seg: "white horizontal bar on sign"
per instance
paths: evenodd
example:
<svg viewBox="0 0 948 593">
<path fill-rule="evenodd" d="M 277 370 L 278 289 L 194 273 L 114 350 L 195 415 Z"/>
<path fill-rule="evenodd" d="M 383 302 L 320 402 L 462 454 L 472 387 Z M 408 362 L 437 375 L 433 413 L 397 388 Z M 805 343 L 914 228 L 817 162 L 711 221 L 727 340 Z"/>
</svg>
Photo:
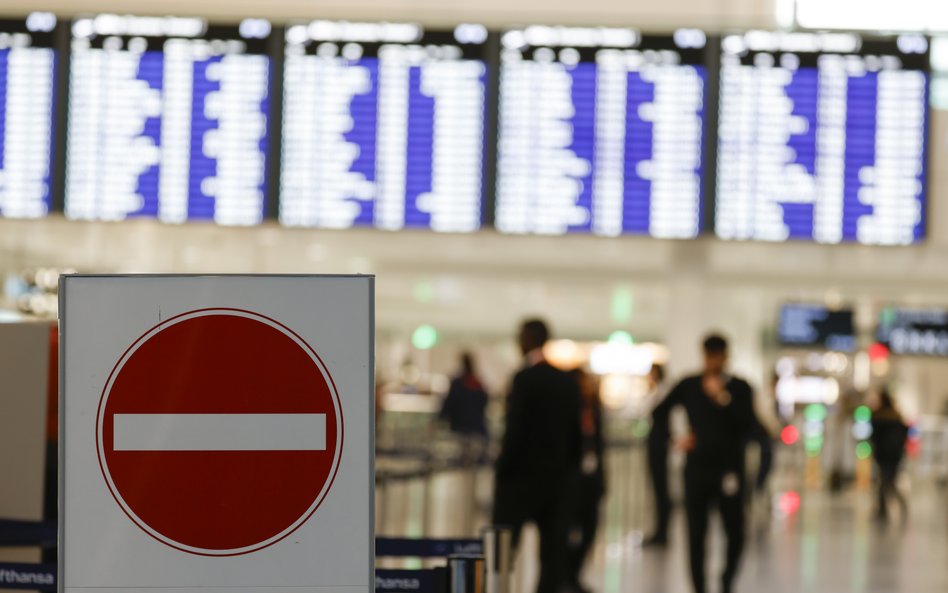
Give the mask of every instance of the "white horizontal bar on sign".
<svg viewBox="0 0 948 593">
<path fill-rule="evenodd" d="M 113 450 L 118 451 L 322 451 L 326 449 L 326 414 L 251 414 L 235 413 L 231 414 L 115 414 L 113 422 Z"/>
</svg>

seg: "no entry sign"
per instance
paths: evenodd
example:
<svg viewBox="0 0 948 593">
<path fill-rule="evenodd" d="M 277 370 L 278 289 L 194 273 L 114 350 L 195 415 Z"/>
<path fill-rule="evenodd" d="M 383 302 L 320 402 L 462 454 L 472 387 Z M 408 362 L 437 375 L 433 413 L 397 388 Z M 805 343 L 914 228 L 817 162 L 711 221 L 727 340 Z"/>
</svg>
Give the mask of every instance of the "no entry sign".
<svg viewBox="0 0 948 593">
<path fill-rule="evenodd" d="M 341 408 L 330 376 L 314 349 L 286 326 L 254 312 L 232 309 L 204 309 L 181 314 L 156 325 L 134 342 L 117 363 L 102 393 L 97 420 L 97 447 L 103 474 L 115 499 L 132 520 L 147 533 L 173 547 L 198 554 L 223 555 L 253 552 L 288 535 L 312 514 L 331 485 L 342 447 L 343 426 Z"/>
<path fill-rule="evenodd" d="M 61 580 L 65 590 L 161 588 L 177 591 L 222 587 L 266 591 L 292 586 L 295 591 L 370 591 L 372 548 L 372 281 L 365 277 L 73 277 L 67 277 L 62 285 L 63 363 L 63 558 Z"/>
</svg>

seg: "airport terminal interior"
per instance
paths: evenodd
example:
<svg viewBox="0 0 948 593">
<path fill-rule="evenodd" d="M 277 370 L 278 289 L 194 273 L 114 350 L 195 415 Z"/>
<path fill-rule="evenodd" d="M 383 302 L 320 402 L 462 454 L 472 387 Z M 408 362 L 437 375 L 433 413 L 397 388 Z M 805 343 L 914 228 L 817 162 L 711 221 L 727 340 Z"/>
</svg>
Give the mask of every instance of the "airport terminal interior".
<svg viewBox="0 0 948 593">
<path fill-rule="evenodd" d="M 352 397 L 375 412 L 346 417 L 373 438 L 347 440 L 342 459 L 363 449 L 374 472 L 374 505 L 357 510 L 374 521 L 373 578 L 361 588 L 298 588 L 294 591 L 466 593 L 948 593 L 948 3 L 943 0 L 518 0 L 209 0 L 138 3 L 119 0 L 3 0 L 0 11 L 0 590 L 101 591 L 157 587 L 125 566 L 120 586 L 70 582 L 61 535 L 72 473 L 63 428 L 71 383 L 59 356 L 63 274 L 107 278 L 232 275 L 235 299 L 257 275 L 374 278 L 374 346 L 360 351 L 375 389 L 339 389 L 342 409 Z M 398 552 L 406 541 L 480 546 L 483 530 L 508 523 L 526 521 L 502 582 L 455 583 L 449 554 Z M 130 549 L 203 554 L 142 524 L 117 491 L 102 452 L 102 473 L 86 490 L 112 497 L 140 528 Z M 695 535 L 698 474 L 712 476 L 708 535 Z M 544 453 L 515 471 L 546 486 L 510 493 L 503 468 L 539 449 Z M 273 294 L 272 302 L 333 320 L 331 304 Z M 302 522 L 301 534 L 332 507 L 331 482 Z M 740 533 L 745 544 L 733 583 L 720 574 Z M 276 593 L 291 585 L 286 581 L 210 589 Z M 102 315 L 125 308 L 117 296 L 79 309 Z M 731 444 L 741 457 L 733 472 L 713 465 Z M 104 349 L 110 341 L 91 331 L 71 348 Z M 228 563 L 280 552 L 280 540 L 263 552 L 241 548 Z M 581 497 L 575 480 L 597 479 L 602 496 Z M 695 561 L 707 565 L 707 588 L 692 581 Z M 554 423 L 576 397 L 571 430 Z M 658 529 L 663 503 L 672 505 L 667 532 Z M 132 334 L 141 336 L 164 317 L 160 313 Z M 526 379 L 550 367 L 542 387 Z M 548 509 L 504 516 L 506 507 Z M 694 541 L 708 543 L 696 560 Z"/>
</svg>

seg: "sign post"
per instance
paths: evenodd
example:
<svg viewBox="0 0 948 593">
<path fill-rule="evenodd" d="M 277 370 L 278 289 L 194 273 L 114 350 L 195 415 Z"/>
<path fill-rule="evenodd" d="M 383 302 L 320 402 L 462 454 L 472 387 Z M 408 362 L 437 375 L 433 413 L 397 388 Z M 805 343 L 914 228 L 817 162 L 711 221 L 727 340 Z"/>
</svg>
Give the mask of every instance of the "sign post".
<svg viewBox="0 0 948 593">
<path fill-rule="evenodd" d="M 368 593 L 373 585 L 373 390 L 374 278 L 360 276 L 66 276 L 61 283 L 61 395 L 60 592 L 140 591 L 145 592 L 245 591 L 249 593 Z"/>
</svg>

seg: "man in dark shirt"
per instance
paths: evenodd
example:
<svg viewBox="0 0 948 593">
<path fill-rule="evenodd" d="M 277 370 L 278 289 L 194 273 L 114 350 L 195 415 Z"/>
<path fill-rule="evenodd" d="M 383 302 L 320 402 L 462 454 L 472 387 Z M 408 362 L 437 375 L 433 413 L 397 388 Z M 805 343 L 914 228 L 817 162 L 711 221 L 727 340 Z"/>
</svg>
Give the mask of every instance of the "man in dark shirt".
<svg viewBox="0 0 948 593">
<path fill-rule="evenodd" d="M 706 593 L 705 565 L 706 551 L 705 542 L 711 505 L 716 502 L 721 514 L 727 538 L 727 561 L 722 577 L 722 593 L 731 593 L 744 543 L 744 460 L 745 446 L 754 425 L 753 392 L 748 383 L 725 373 L 728 358 L 727 341 L 719 335 L 710 335 L 703 342 L 704 366 L 702 373 L 682 380 L 656 409 L 653 417 L 660 430 L 667 430 L 670 410 L 676 406 L 685 407 L 692 432 L 679 446 L 687 451 L 685 474 L 685 504 L 688 521 L 690 564 L 694 593 Z"/>
<path fill-rule="evenodd" d="M 507 403 L 506 428 L 496 466 L 496 488 L 493 523 L 512 527 L 515 546 L 523 526 L 528 520 L 536 523 L 540 536 L 540 575 L 537 593 L 558 593 L 565 586 L 570 514 L 580 467 L 581 445 L 580 419 L 581 399 L 579 387 L 572 377 L 550 365 L 543 356 L 543 347 L 550 335 L 544 321 L 532 320 L 522 324 L 518 342 L 526 359 L 526 366 L 515 375 Z"/>
</svg>

